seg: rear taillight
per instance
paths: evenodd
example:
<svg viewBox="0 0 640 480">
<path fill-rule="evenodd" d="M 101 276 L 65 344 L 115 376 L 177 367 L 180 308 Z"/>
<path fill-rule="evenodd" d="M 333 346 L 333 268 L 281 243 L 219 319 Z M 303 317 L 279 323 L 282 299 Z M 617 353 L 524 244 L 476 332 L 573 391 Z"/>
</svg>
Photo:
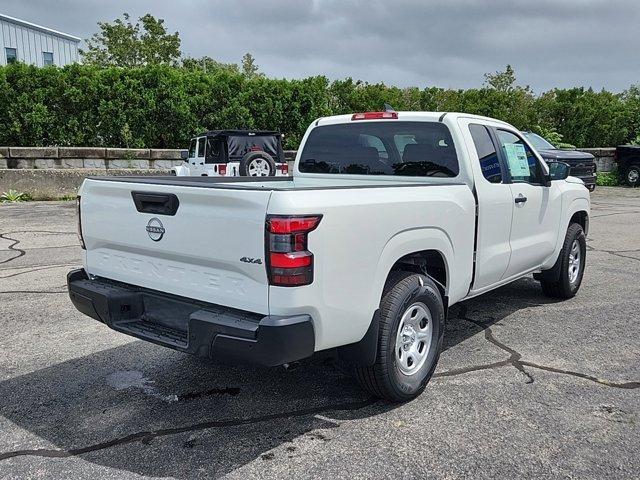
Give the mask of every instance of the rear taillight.
<svg viewBox="0 0 640 480">
<path fill-rule="evenodd" d="M 80 244 L 82 249 L 86 249 L 82 233 L 81 212 L 81 197 L 77 196 L 76 200 L 77 222 L 77 233 Z"/>
<path fill-rule="evenodd" d="M 289 169 L 288 164 L 286 163 L 282 163 L 280 167 L 281 173 L 284 175 L 288 175 Z"/>
<path fill-rule="evenodd" d="M 359 120 L 364 120 L 387 119 L 398 119 L 398 115 L 397 112 L 390 112 L 384 111 L 386 112 L 372 112 L 356 113 L 352 115 L 352 121 Z"/>
<path fill-rule="evenodd" d="M 266 247 L 267 271 L 270 285 L 279 286 L 297 286 L 308 285 L 313 282 L 313 275 L 314 259 L 313 255 L 308 249 L 308 234 L 317 227 L 322 217 L 321 215 L 287 216 L 268 215 L 266 223 Z"/>
<path fill-rule="evenodd" d="M 227 165 L 225 164 L 221 164 L 219 165 L 218 166 L 218 174 L 225 177 L 227 169 Z"/>
</svg>

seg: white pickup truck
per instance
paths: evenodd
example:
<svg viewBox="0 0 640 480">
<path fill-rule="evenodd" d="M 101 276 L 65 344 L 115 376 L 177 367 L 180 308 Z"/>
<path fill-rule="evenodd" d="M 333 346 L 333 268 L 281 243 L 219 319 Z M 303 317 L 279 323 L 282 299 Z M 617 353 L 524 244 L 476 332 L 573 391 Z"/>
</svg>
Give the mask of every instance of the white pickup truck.
<svg viewBox="0 0 640 480">
<path fill-rule="evenodd" d="M 84 249 L 84 268 L 68 273 L 69 294 L 77 309 L 120 332 L 192 354 L 234 361 L 246 361 L 275 366 L 299 360 L 319 351 L 336 348 L 343 359 L 351 364 L 359 383 L 375 395 L 397 402 L 418 396 L 433 373 L 441 350 L 447 307 L 533 273 L 547 295 L 566 299 L 577 294 L 584 273 L 590 202 L 589 193 L 580 180 L 567 176 L 567 164 L 544 162 L 517 129 L 501 121 L 461 113 L 369 112 L 318 119 L 308 128 L 297 155 L 292 177 L 260 178 L 164 177 L 96 177 L 85 180 L 78 198 L 79 235 Z"/>
</svg>

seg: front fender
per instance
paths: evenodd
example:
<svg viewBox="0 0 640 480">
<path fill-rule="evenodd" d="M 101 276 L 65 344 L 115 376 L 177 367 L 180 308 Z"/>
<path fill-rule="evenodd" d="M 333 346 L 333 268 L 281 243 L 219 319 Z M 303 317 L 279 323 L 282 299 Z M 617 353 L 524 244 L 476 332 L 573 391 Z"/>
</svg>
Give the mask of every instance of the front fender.
<svg viewBox="0 0 640 480">
<path fill-rule="evenodd" d="M 566 210 L 563 212 L 562 219 L 557 236 L 555 249 L 552 255 L 547 260 L 542 267 L 543 270 L 552 268 L 556 261 L 561 251 L 569 224 L 571 219 L 575 213 L 583 211 L 587 213 L 587 227 L 585 232 L 585 236 L 588 232 L 588 220 L 590 212 L 590 203 L 588 199 L 583 197 L 573 197 L 568 203 Z"/>
</svg>

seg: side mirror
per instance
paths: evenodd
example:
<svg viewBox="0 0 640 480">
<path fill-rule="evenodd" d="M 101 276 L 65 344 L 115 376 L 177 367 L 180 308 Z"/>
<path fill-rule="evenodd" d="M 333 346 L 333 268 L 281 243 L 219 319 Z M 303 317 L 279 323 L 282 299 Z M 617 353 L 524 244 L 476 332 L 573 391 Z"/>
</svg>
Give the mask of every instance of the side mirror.
<svg viewBox="0 0 640 480">
<path fill-rule="evenodd" d="M 561 162 L 548 162 L 549 172 L 548 176 L 550 181 L 565 180 L 569 175 L 570 167 L 567 163 Z"/>
<path fill-rule="evenodd" d="M 181 149 L 180 154 L 182 160 L 186 160 L 188 157 L 188 151 L 186 150 L 182 150 Z"/>
</svg>

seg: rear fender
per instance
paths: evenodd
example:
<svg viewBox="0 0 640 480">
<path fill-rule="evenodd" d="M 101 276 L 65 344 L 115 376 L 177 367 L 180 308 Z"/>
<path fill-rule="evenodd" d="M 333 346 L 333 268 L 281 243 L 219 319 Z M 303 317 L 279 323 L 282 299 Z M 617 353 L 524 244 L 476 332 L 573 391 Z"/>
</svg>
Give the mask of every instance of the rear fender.
<svg viewBox="0 0 640 480">
<path fill-rule="evenodd" d="M 406 230 L 397 234 L 390 239 L 384 247 L 379 259 L 374 280 L 373 279 L 370 305 L 377 307 L 380 301 L 386 280 L 392 268 L 399 259 L 412 253 L 427 250 L 435 250 L 443 256 L 448 280 L 445 290 L 445 296 L 450 296 L 449 289 L 451 285 L 451 266 L 454 253 L 452 242 L 444 231 L 436 227 L 429 227 Z"/>
</svg>

